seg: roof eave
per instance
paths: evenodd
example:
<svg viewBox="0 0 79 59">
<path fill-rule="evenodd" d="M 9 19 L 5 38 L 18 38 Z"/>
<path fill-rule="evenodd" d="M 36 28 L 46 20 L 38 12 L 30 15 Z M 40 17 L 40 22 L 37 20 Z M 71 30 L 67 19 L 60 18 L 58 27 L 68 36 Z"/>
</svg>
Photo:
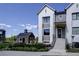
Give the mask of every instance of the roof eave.
<svg viewBox="0 0 79 59">
<path fill-rule="evenodd" d="M 65 9 L 65 11 L 73 5 L 75 3 L 72 3 L 68 5 Z"/>
<path fill-rule="evenodd" d="M 53 11 L 54 11 L 56 10 L 52 8 L 46 4 L 40 9 L 40 11 L 36 14 L 39 15 L 40 13 L 46 6 Z"/>
</svg>

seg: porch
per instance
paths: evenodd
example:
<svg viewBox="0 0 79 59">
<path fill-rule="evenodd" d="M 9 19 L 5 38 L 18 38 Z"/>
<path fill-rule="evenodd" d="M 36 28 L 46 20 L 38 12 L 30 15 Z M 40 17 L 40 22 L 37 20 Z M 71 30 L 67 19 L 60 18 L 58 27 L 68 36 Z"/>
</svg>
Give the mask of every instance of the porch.
<svg viewBox="0 0 79 59">
<path fill-rule="evenodd" d="M 64 22 L 55 22 L 55 32 L 56 38 L 65 38 L 65 34 L 66 30 L 65 32 L 66 27 L 66 23 Z"/>
</svg>

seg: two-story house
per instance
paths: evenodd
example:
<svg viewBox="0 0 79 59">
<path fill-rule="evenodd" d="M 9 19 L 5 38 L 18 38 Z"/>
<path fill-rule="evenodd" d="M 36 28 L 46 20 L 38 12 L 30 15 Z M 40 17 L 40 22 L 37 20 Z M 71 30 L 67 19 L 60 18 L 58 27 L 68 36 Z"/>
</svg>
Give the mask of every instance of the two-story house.
<svg viewBox="0 0 79 59">
<path fill-rule="evenodd" d="M 72 43 L 75 42 L 79 42 L 79 4 L 76 3 L 72 4 L 74 3 L 70 4 L 64 9 L 64 11 L 57 12 L 57 11 L 46 4 L 44 5 L 38 13 L 37 16 L 38 14 L 38 35 L 39 33 L 38 38 L 38 42 L 41 43 L 49 45 L 52 45 L 50 46 L 54 45 L 55 41 L 59 38 L 63 38 L 67 45 L 68 43 L 71 47 L 72 45 Z"/>
</svg>

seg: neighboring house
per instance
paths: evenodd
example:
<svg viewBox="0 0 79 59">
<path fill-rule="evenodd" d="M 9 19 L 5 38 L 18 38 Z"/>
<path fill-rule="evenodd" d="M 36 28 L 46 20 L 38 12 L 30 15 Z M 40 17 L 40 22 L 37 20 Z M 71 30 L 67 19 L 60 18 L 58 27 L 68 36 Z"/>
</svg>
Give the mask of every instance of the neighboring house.
<svg viewBox="0 0 79 59">
<path fill-rule="evenodd" d="M 24 33 L 20 33 L 18 36 L 17 34 L 16 43 L 21 43 L 30 44 L 34 43 L 35 37 L 33 33 L 31 32 L 27 32 L 27 30 L 25 30 Z"/>
<path fill-rule="evenodd" d="M 5 39 L 5 33 L 6 31 L 4 29 L 0 29 L 0 43 L 3 43 Z"/>
<path fill-rule="evenodd" d="M 46 4 L 45 4 L 38 13 L 37 16 L 38 14 L 38 35 L 39 33 L 38 38 L 38 42 L 41 43 L 49 45 L 53 45 L 55 39 L 56 40 L 59 38 L 64 38 L 64 39 L 66 42 L 66 44 L 70 44 L 68 45 L 72 47 L 73 43 L 79 42 L 79 4 L 70 4 L 66 7 L 64 11 L 57 12 L 57 11 Z"/>
</svg>

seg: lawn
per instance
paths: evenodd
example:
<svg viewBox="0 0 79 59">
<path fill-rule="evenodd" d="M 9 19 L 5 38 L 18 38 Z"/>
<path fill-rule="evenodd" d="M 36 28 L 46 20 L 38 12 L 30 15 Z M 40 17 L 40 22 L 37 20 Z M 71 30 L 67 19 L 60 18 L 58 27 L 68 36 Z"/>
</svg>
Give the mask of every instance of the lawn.
<svg viewBox="0 0 79 59">
<path fill-rule="evenodd" d="M 79 53 L 79 48 L 70 48 L 72 49 L 67 49 L 66 52 L 70 52 Z"/>
</svg>

